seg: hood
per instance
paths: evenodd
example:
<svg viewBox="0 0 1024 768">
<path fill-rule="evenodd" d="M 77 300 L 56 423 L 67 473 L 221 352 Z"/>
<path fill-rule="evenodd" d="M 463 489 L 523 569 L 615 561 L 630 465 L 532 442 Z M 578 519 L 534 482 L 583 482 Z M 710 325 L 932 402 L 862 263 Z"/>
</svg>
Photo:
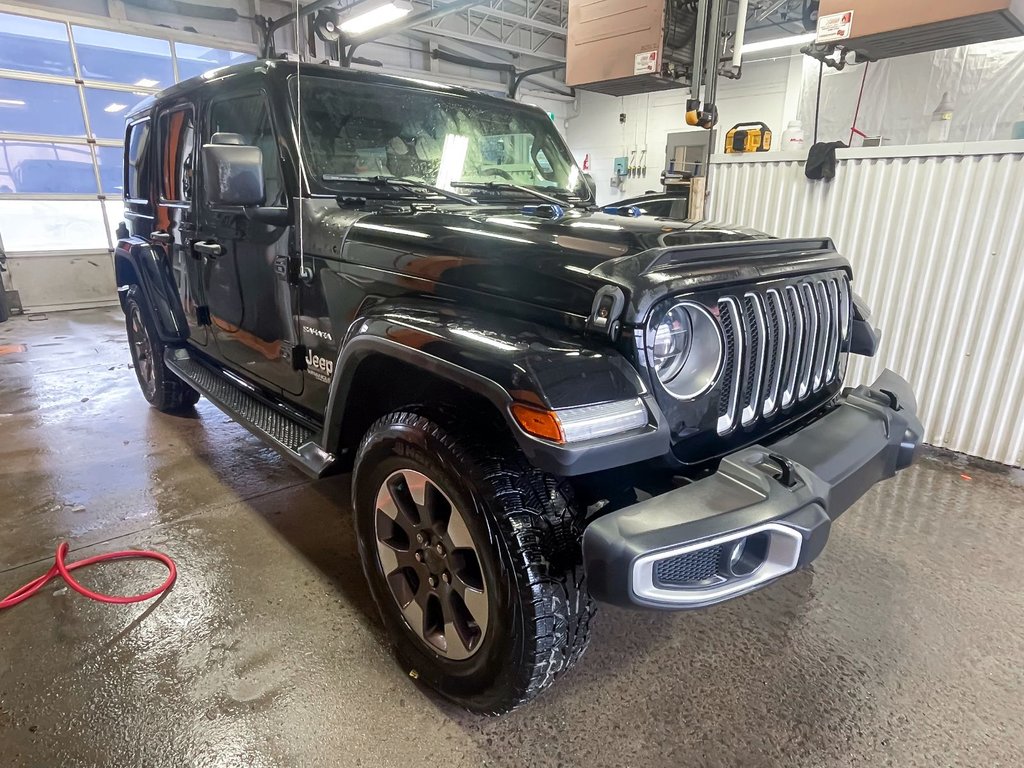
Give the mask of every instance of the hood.
<svg viewBox="0 0 1024 768">
<path fill-rule="evenodd" d="M 514 209 L 480 206 L 475 208 L 362 212 L 354 221 L 352 210 L 324 215 L 344 217 L 346 261 L 434 282 L 437 294 L 479 303 L 491 294 L 582 316 L 590 314 L 596 288 L 616 280 L 595 270 L 603 264 L 633 258 L 651 249 L 765 239 L 767 235 L 753 230 L 707 223 L 691 223 L 645 217 L 628 217 L 572 208 L 560 217 L 546 218 Z"/>
</svg>

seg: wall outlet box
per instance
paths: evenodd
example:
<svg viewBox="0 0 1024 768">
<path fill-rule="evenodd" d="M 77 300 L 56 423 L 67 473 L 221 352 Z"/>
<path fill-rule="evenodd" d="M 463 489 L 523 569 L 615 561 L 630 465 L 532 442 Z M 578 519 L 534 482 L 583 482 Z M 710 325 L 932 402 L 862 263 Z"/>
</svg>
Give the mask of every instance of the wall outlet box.
<svg viewBox="0 0 1024 768">
<path fill-rule="evenodd" d="M 613 173 L 618 176 L 626 176 L 628 173 L 628 158 L 624 156 L 614 158 L 613 163 Z"/>
</svg>

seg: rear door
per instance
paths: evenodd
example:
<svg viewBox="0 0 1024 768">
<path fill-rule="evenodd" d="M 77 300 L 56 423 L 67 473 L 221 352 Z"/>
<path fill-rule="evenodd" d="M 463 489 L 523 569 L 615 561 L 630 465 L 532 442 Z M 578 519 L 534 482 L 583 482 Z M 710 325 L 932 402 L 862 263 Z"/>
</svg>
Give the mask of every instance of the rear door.
<svg viewBox="0 0 1024 768">
<path fill-rule="evenodd" d="M 294 367 L 291 354 L 296 344 L 296 288 L 288 281 L 288 227 L 254 222 L 241 211 L 214 209 L 204 199 L 199 209 L 199 245 L 194 254 L 201 265 L 211 327 L 220 356 L 227 364 L 266 384 L 292 394 L 302 393 L 304 376 Z M 214 134 L 235 134 L 234 140 L 262 149 L 266 206 L 287 206 L 278 140 L 265 92 L 250 88 L 219 92 L 205 108 L 201 143 L 210 143 Z"/>
</svg>

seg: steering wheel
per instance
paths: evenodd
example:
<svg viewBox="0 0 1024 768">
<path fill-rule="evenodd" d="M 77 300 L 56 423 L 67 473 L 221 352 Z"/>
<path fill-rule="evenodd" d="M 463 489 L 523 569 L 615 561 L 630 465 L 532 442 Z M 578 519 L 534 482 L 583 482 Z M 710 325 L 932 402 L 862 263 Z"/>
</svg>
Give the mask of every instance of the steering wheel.
<svg viewBox="0 0 1024 768">
<path fill-rule="evenodd" d="M 498 176 L 512 182 L 513 178 L 508 172 L 496 167 L 491 167 L 483 170 L 480 175 L 489 176 Z"/>
</svg>

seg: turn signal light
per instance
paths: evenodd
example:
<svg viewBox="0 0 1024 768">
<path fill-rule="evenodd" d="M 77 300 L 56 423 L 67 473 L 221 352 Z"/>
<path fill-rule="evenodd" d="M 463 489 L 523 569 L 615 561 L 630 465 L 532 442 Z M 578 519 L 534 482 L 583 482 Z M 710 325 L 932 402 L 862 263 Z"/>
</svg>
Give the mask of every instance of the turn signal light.
<svg viewBox="0 0 1024 768">
<path fill-rule="evenodd" d="M 564 443 L 564 437 L 558 420 L 553 412 L 537 408 L 520 403 L 512 403 L 511 411 L 518 424 L 529 434 L 560 443 Z"/>
</svg>

